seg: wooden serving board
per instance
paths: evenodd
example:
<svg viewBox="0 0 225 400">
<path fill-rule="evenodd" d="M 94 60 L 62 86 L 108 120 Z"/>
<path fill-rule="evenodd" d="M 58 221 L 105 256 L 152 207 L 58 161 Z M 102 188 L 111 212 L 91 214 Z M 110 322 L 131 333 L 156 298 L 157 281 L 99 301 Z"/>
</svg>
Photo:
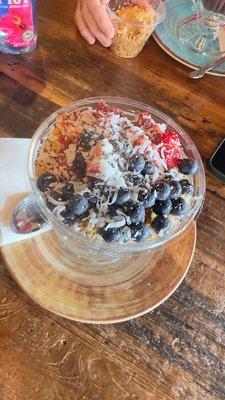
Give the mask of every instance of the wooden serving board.
<svg viewBox="0 0 225 400">
<path fill-rule="evenodd" d="M 170 296 L 182 281 L 188 271 L 194 252 L 196 240 L 196 226 L 194 223 L 186 232 L 170 245 L 162 250 L 137 256 L 132 256 L 126 259 L 119 264 L 115 264 L 100 266 L 88 266 L 83 263 L 77 263 L 59 244 L 53 231 L 49 231 L 33 238 L 2 247 L 2 254 L 9 271 L 22 289 L 38 304 L 58 315 L 77 321 L 92 323 L 111 323 L 128 320 L 143 314 L 155 308 Z"/>
</svg>

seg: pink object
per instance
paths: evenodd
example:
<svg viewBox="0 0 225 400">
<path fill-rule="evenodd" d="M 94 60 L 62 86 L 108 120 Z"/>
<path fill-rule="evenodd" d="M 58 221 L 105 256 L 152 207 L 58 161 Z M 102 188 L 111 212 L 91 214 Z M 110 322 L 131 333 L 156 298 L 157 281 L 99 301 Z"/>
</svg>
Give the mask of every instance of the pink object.
<svg viewBox="0 0 225 400">
<path fill-rule="evenodd" d="M 0 4 L 0 50 L 11 53 L 16 54 L 29 51 L 36 47 L 37 35 L 35 31 L 36 27 L 35 19 L 36 17 L 36 9 L 35 11 L 36 0 L 20 0 L 20 3 L 16 2 L 16 4 L 14 0 L 6 0 L 6 6 Z"/>
<path fill-rule="evenodd" d="M 1 30 L 7 34 L 7 42 L 15 47 L 20 47 L 25 46 L 29 43 L 24 40 L 27 31 L 32 32 L 33 30 L 33 25 L 32 16 L 29 8 L 14 9 L 12 8 L 8 14 L 4 14 L 0 19 Z M 32 38 L 30 42 L 31 42 L 35 39 Z"/>
</svg>

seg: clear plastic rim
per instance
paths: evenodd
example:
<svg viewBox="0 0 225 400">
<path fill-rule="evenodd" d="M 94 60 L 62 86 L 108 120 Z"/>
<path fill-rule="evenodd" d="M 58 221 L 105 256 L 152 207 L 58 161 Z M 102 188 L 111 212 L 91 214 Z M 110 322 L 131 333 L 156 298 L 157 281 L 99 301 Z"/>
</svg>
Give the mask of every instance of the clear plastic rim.
<svg viewBox="0 0 225 400">
<path fill-rule="evenodd" d="M 147 28 L 152 27 L 154 28 L 165 19 L 166 15 L 166 7 L 164 2 L 160 0 L 155 0 L 154 3 L 155 1 L 158 3 L 159 11 L 157 14 L 157 18 L 155 20 L 153 24 L 143 24 L 131 21 L 128 21 L 124 18 L 117 15 L 112 9 L 109 4 L 106 5 L 106 9 L 109 14 L 113 19 L 123 22 L 123 23 L 135 26 L 142 28 Z"/>
<path fill-rule="evenodd" d="M 144 103 L 119 97 L 109 97 L 104 96 L 88 98 L 71 103 L 57 110 L 48 117 L 39 127 L 34 134 L 29 150 L 28 163 L 28 174 L 32 190 L 38 205 L 42 211 L 42 216 L 58 228 L 64 234 L 75 240 L 79 240 L 79 244 L 85 246 L 90 249 L 107 252 L 114 254 L 138 253 L 142 251 L 149 251 L 161 248 L 171 243 L 175 240 L 189 227 L 191 222 L 197 218 L 203 204 L 205 193 L 205 176 L 203 164 L 199 153 L 194 143 L 184 130 L 175 122 L 169 117 L 162 112 Z M 91 241 L 84 235 L 80 232 L 74 232 L 71 227 L 66 227 L 47 207 L 41 193 L 36 186 L 35 167 L 36 152 L 39 147 L 39 141 L 43 133 L 52 126 L 56 118 L 60 112 L 71 111 L 77 109 L 83 109 L 97 104 L 101 100 L 111 105 L 130 107 L 130 112 L 140 111 L 147 111 L 155 118 L 160 119 L 160 122 L 172 126 L 178 133 L 181 138 L 186 140 L 189 149 L 198 163 L 198 174 L 199 188 L 192 211 L 181 222 L 176 225 L 176 229 L 170 231 L 164 236 L 138 243 L 134 242 L 122 244 L 110 244 L 104 241 L 100 238 Z"/>
</svg>

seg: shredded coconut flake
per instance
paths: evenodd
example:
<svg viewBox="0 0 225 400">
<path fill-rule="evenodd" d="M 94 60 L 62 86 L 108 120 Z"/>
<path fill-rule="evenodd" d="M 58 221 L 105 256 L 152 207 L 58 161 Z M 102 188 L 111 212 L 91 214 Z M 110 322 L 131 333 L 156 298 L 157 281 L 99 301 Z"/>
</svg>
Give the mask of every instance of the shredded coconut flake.
<svg viewBox="0 0 225 400">
<path fill-rule="evenodd" d="M 72 225 L 75 232 L 81 231 L 92 237 L 98 235 L 99 229 L 120 229 L 122 243 L 131 240 L 131 218 L 126 215 L 121 208 L 116 206 L 119 188 L 128 188 L 131 201 L 138 202 L 139 193 L 144 187 L 148 190 L 152 190 L 154 183 L 170 175 L 175 179 L 179 180 L 183 177 L 176 166 L 179 159 L 186 157 L 185 152 L 180 143 L 178 135 L 174 132 L 166 129 L 166 123 L 156 123 L 150 114 L 146 112 L 137 115 L 120 110 L 115 110 L 101 101 L 95 109 L 91 108 L 60 113 L 53 127 L 49 130 L 48 137 L 42 141 L 35 164 L 37 177 L 48 171 L 57 177 L 57 182 L 52 183 L 43 195 L 53 205 L 53 212 L 60 221 L 66 222 L 61 214 L 65 207 L 73 197 L 73 192 L 67 201 L 58 201 L 54 199 L 51 192 L 55 191 L 59 193 L 59 200 L 66 181 L 74 190 L 74 194 L 83 195 L 88 192 L 95 197 L 96 202 L 91 210 Z M 153 174 L 146 174 L 129 171 L 129 160 L 133 155 L 137 155 L 152 163 L 155 169 Z M 100 180 L 96 187 L 89 189 L 89 184 L 93 177 Z M 76 165 L 74 159 L 79 152 L 80 164 Z M 78 140 L 85 132 L 85 136 L 83 141 Z M 136 184 L 134 178 L 139 178 L 140 183 Z M 188 206 L 193 199 L 193 195 L 189 195 L 190 199 Z M 154 217 L 150 208 L 147 213 Z M 149 224 L 149 215 L 144 223 Z M 116 214 L 113 218 L 110 210 Z M 171 221 L 178 219 L 170 217 Z"/>
</svg>

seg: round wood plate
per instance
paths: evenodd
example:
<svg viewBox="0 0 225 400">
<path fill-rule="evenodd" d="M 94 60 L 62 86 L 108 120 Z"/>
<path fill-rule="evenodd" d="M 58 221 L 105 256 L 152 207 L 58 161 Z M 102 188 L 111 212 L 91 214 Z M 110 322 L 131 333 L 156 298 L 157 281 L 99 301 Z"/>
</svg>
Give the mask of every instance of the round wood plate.
<svg viewBox="0 0 225 400">
<path fill-rule="evenodd" d="M 158 306 L 172 294 L 186 275 L 193 256 L 196 240 L 196 225 L 192 224 L 191 228 L 165 249 L 148 254 L 130 257 L 120 263 L 101 266 L 88 266 L 83 263 L 75 263 L 71 255 L 64 251 L 57 241 L 53 231 L 49 231 L 33 238 L 2 247 L 2 254 L 11 274 L 24 291 L 38 304 L 58 315 L 77 321 L 89 323 L 111 323 L 125 321 L 144 314 Z"/>
</svg>

